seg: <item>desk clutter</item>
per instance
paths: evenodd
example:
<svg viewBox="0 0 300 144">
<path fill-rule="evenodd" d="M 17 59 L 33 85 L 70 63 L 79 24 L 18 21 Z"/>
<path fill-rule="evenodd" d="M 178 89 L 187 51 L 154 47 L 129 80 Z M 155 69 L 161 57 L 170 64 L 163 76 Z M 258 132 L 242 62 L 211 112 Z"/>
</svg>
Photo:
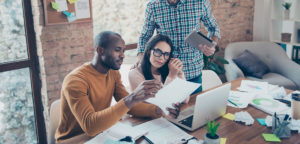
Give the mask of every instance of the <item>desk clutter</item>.
<svg viewBox="0 0 300 144">
<path fill-rule="evenodd" d="M 262 82 L 246 80 L 242 80 L 240 87 L 237 89 L 240 91 L 231 91 L 229 96 L 227 105 L 235 108 L 239 108 L 243 109 L 248 107 L 249 104 L 258 109 L 270 115 L 265 118 L 257 118 L 256 120 L 260 125 L 265 126 L 272 128 L 271 134 L 262 133 L 262 137 L 268 142 L 281 142 L 280 138 L 288 138 L 291 136 L 291 132 L 295 132 L 300 134 L 300 91 L 295 91 L 288 95 L 283 87 L 278 86 L 269 84 L 266 82 Z M 246 125 L 251 125 L 255 122 L 251 115 L 248 112 L 242 111 L 234 114 L 228 113 L 222 117 L 239 122 L 240 122 Z"/>
</svg>

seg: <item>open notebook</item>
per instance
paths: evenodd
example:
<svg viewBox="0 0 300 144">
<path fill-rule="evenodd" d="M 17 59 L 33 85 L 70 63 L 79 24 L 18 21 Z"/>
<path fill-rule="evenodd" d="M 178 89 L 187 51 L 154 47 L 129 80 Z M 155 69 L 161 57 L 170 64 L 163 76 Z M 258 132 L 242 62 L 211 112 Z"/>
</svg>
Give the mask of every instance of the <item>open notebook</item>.
<svg viewBox="0 0 300 144">
<path fill-rule="evenodd" d="M 148 132 L 149 133 L 145 134 L 146 139 L 149 143 L 160 144 L 173 144 L 184 143 L 186 142 L 194 136 L 190 135 L 181 129 L 170 122 L 164 118 L 159 118 L 141 124 L 134 127 L 137 129 L 143 131 L 143 130 L 147 130 Z"/>
<path fill-rule="evenodd" d="M 134 127 L 130 126 L 129 125 L 118 122 L 113 126 L 107 130 L 99 134 L 92 139 L 86 142 L 85 144 L 97 144 L 104 143 L 109 140 L 111 140 L 116 141 L 121 139 L 127 136 L 131 136 L 134 140 L 136 140 L 147 133 L 147 130 L 138 129 Z"/>
</svg>

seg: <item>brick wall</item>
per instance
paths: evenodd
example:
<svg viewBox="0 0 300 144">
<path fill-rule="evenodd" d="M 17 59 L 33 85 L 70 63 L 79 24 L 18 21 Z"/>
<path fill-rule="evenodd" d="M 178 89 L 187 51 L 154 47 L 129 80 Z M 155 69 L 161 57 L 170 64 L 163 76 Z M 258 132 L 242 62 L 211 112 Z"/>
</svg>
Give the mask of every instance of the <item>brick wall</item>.
<svg viewBox="0 0 300 144">
<path fill-rule="evenodd" d="M 41 38 L 43 52 L 45 72 L 46 76 L 47 90 L 48 100 L 50 105 L 56 98 L 57 100 L 60 96 L 60 91 L 63 80 L 66 75 L 75 68 L 84 63 L 91 60 L 93 53 L 93 28 L 92 23 L 80 23 L 76 24 L 71 24 L 63 25 L 49 26 L 43 27 Z"/>
</svg>

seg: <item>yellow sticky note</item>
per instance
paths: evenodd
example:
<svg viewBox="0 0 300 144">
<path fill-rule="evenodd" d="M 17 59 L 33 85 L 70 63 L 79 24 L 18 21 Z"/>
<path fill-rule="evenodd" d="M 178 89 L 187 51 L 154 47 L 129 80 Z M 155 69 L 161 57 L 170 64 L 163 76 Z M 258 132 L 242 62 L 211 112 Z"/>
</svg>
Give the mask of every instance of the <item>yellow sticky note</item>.
<svg viewBox="0 0 300 144">
<path fill-rule="evenodd" d="M 59 4 L 55 2 L 51 2 L 51 5 L 53 9 L 58 10 L 59 10 Z"/>
<path fill-rule="evenodd" d="M 272 134 L 267 134 L 263 133 L 262 136 L 264 137 L 265 141 L 270 142 L 281 142 L 281 141 L 276 135 Z"/>
<path fill-rule="evenodd" d="M 228 139 L 225 138 L 221 138 L 220 143 L 221 144 L 226 144 L 226 140 Z"/>
<path fill-rule="evenodd" d="M 235 115 L 230 113 L 226 113 L 228 114 L 223 115 L 223 117 L 230 120 L 234 120 L 235 119 Z"/>
<path fill-rule="evenodd" d="M 68 0 L 69 3 L 72 4 L 78 1 L 76 0 Z"/>
</svg>

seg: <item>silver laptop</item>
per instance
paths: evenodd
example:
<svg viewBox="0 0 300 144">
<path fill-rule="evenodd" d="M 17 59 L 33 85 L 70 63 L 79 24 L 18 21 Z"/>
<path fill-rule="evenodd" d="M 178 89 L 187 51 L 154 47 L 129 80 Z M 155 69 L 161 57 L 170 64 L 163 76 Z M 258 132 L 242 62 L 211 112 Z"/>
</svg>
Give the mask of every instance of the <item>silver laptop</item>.
<svg viewBox="0 0 300 144">
<path fill-rule="evenodd" d="M 167 119 L 177 125 L 190 131 L 192 131 L 206 124 L 207 121 L 213 120 L 225 114 L 226 113 L 227 99 L 228 99 L 231 86 L 231 83 L 229 83 L 224 85 L 206 92 L 198 95 L 196 99 L 196 102 L 194 106 L 188 108 L 181 111 L 177 119 Z"/>
</svg>

